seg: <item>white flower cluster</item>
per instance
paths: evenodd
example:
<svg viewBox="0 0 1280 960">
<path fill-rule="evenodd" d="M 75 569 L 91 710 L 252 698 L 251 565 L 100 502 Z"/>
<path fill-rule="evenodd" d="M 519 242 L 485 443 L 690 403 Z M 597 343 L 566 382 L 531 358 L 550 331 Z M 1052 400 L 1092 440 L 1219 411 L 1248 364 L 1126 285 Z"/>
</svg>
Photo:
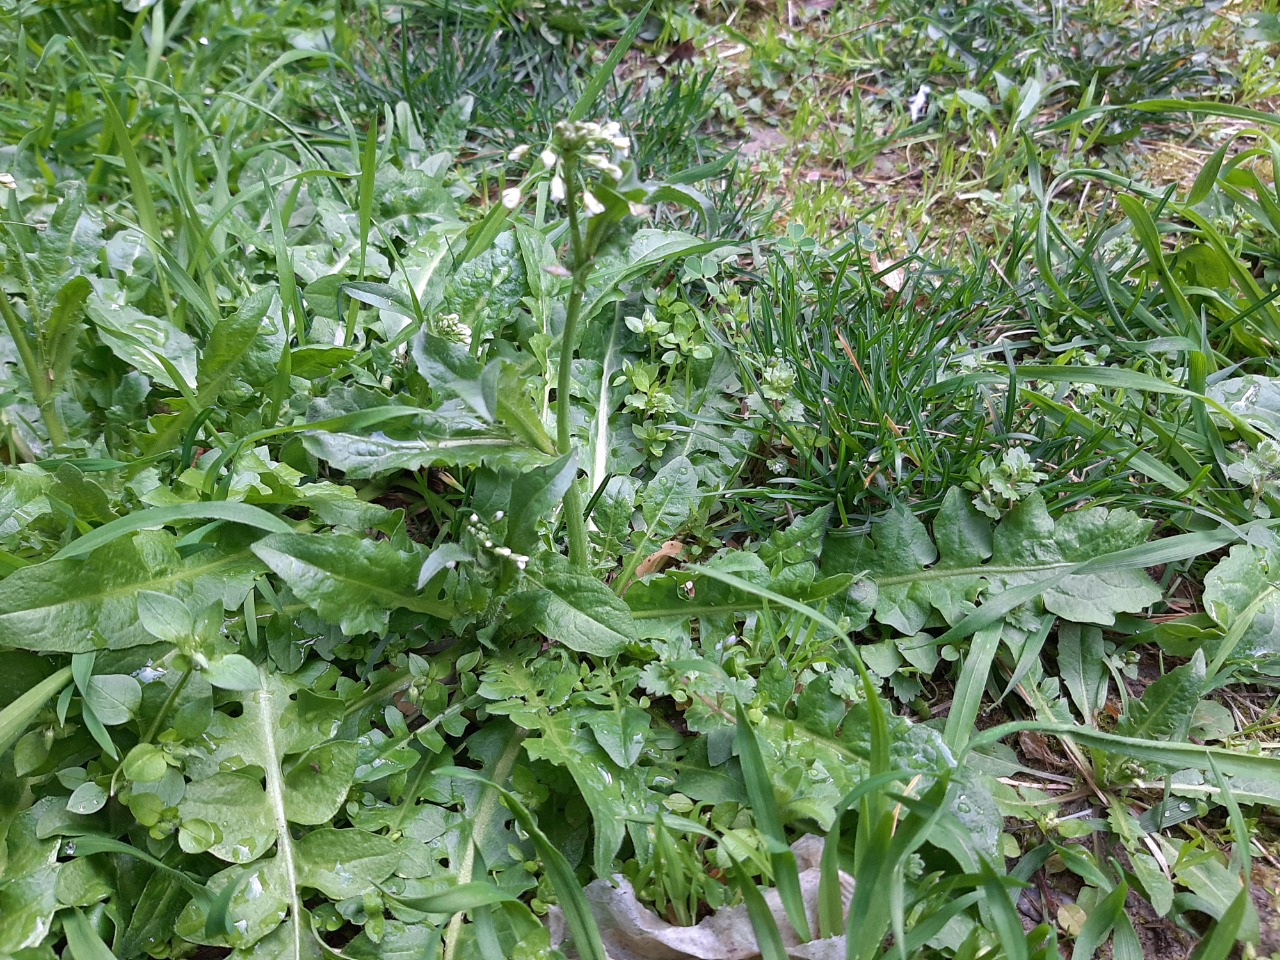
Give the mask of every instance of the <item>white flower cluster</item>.
<svg viewBox="0 0 1280 960">
<path fill-rule="evenodd" d="M 573 156 L 584 166 L 597 171 L 616 184 L 624 176 L 618 161 L 629 157 L 632 143 L 615 120 L 603 123 L 570 121 L 560 121 L 554 126 L 552 146 L 539 151 L 538 158 L 542 165 L 552 173 L 549 196 L 553 203 L 565 201 L 566 191 L 562 162 L 564 157 Z M 588 217 L 605 213 L 605 207 L 590 190 L 583 190 L 582 205 Z M 503 204 L 513 209 L 520 201 L 519 189 L 514 187 L 503 192 Z M 508 154 L 512 162 L 522 161 L 533 150 L 530 145 L 522 144 Z M 642 205 L 632 204 L 632 213 L 638 215 L 644 212 Z"/>
<path fill-rule="evenodd" d="M 524 572 L 530 560 L 529 556 L 517 553 L 505 546 L 495 544 L 490 535 L 490 528 L 475 512 L 469 516 L 467 526 L 468 530 L 477 540 L 481 541 L 484 548 L 499 557 L 511 560 L 516 566 L 518 570 Z M 498 511 L 494 516 L 495 522 L 503 519 L 504 511 Z"/>
<path fill-rule="evenodd" d="M 469 326 L 461 320 L 457 313 L 441 314 L 436 319 L 436 325 L 437 333 L 442 339 L 467 346 L 471 346 L 472 332 Z"/>
</svg>

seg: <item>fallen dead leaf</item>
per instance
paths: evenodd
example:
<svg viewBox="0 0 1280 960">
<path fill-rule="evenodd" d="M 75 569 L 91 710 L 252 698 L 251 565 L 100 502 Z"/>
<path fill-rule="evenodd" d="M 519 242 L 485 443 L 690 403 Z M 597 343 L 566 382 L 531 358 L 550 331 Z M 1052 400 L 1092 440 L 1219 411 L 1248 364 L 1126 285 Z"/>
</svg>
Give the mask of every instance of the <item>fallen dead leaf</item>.
<svg viewBox="0 0 1280 960">
<path fill-rule="evenodd" d="M 648 556 L 640 563 L 635 572 L 635 578 L 640 579 L 663 570 L 680 559 L 684 544 L 679 540 L 669 540 L 662 544 L 658 550 Z"/>
<path fill-rule="evenodd" d="M 906 282 L 906 273 L 904 268 L 899 265 L 890 270 L 880 277 L 880 282 L 896 293 L 902 290 Z M 872 251 L 869 255 L 869 262 L 874 272 L 878 274 L 885 270 L 886 266 L 880 262 L 876 254 Z"/>
</svg>

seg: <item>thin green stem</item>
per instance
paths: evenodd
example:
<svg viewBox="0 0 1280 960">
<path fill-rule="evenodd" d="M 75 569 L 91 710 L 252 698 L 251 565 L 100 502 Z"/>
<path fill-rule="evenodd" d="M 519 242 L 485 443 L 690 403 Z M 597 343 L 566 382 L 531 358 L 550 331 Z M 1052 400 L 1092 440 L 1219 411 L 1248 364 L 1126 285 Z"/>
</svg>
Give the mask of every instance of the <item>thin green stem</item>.
<svg viewBox="0 0 1280 960">
<path fill-rule="evenodd" d="M 584 242 L 580 231 L 577 206 L 579 199 L 575 159 L 566 158 L 564 175 L 568 192 L 567 201 L 570 242 L 573 260 L 572 288 L 567 306 L 559 360 L 557 387 L 557 452 L 563 456 L 572 451 L 571 410 L 572 364 L 576 337 L 587 280 L 593 260 L 584 253 Z M 575 478 L 566 491 L 564 504 L 570 561 L 574 566 L 585 569 L 588 564 L 588 539 L 580 489 Z"/>
<path fill-rule="evenodd" d="M 14 309 L 7 295 L 0 295 L 0 309 L 10 336 L 14 341 L 51 443 L 55 448 L 64 446 L 67 442 L 67 434 L 57 410 L 53 385 L 46 370 L 39 364 L 24 325 Z"/>
<path fill-rule="evenodd" d="M 498 790 L 489 785 L 481 796 L 472 817 L 470 834 L 464 840 L 462 853 L 456 873 L 458 885 L 472 882 L 478 845 L 476 838 L 491 829 L 500 797 Z M 526 732 L 517 728 L 488 776 L 493 784 L 503 784 L 509 776 L 518 756 Z M 456 952 L 464 915 L 460 912 L 454 915 L 445 932 L 444 960 L 453 960 Z"/>
<path fill-rule="evenodd" d="M 150 743 L 159 731 L 162 724 L 172 709 L 185 685 L 193 672 L 193 668 L 189 667 L 181 676 L 167 697 L 161 709 L 142 738 L 141 743 Z"/>
</svg>

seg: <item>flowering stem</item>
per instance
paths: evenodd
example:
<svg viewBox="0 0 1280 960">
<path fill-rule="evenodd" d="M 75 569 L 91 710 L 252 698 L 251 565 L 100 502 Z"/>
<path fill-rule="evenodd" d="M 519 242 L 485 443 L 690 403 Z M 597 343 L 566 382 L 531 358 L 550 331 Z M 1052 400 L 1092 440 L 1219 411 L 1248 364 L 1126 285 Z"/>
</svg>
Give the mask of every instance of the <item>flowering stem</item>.
<svg viewBox="0 0 1280 960">
<path fill-rule="evenodd" d="M 592 265 L 591 258 L 584 255 L 583 240 L 579 227 L 577 203 L 579 199 L 576 171 L 576 158 L 566 157 L 564 175 L 567 188 L 567 203 L 571 251 L 573 260 L 572 287 L 567 307 L 559 360 L 557 388 L 557 452 L 563 456 L 572 451 L 571 411 L 572 364 L 577 330 L 588 276 Z M 585 569 L 588 564 L 588 539 L 580 490 L 576 478 L 566 490 L 564 501 L 570 560 L 573 565 Z"/>
</svg>

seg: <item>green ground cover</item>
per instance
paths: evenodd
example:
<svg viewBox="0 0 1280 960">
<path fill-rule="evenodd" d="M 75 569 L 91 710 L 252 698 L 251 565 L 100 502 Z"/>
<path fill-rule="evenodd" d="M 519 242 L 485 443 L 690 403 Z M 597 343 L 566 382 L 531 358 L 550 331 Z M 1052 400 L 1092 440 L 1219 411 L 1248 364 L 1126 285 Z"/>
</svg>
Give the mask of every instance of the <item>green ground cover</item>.
<svg viewBox="0 0 1280 960">
<path fill-rule="evenodd" d="M 1179 7 L 1111 2 L 532 2 L 0 2 L 0 920 L 0 959 L 701 957 L 705 958 L 1258 957 L 1280 955 L 1280 698 L 1280 308 L 1279 15 L 1274 0 Z"/>
</svg>

